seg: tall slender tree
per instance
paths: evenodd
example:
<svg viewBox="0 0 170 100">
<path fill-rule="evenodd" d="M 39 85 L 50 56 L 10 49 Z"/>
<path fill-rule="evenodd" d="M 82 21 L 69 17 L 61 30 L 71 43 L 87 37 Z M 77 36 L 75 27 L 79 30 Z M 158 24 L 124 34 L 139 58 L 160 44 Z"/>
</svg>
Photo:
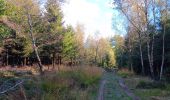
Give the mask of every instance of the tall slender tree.
<svg viewBox="0 0 170 100">
<path fill-rule="evenodd" d="M 165 10 L 164 8 L 162 15 L 163 13 L 162 17 L 163 15 L 162 23 L 163 21 L 163 29 L 162 42 L 162 60 L 161 65 L 160 76 L 160 80 L 162 80 L 163 71 L 164 67 L 165 53 L 165 41 L 166 27 L 167 27 L 166 22 L 168 18 L 168 10 L 167 12 L 168 8 L 168 4 L 167 0 L 166 0 L 159 5 L 163 6 L 164 7 L 165 5 Z M 164 5 L 162 5 L 162 4 L 163 4 Z"/>
</svg>

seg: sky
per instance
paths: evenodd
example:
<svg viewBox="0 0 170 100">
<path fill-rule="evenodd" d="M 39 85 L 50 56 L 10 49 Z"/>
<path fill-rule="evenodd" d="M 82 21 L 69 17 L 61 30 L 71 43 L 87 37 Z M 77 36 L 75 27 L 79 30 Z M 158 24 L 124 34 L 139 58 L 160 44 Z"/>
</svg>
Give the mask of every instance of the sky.
<svg viewBox="0 0 170 100">
<path fill-rule="evenodd" d="M 67 3 L 62 6 L 63 14 L 64 12 L 64 20 L 66 25 L 71 25 L 75 28 L 77 24 L 81 24 L 84 25 L 85 33 L 85 37 L 90 36 L 88 35 L 95 36 L 96 36 L 96 32 L 98 37 L 110 37 L 115 35 L 117 31 L 114 29 L 113 28 L 113 16 L 118 16 L 113 10 L 110 5 L 111 0 L 68 0 Z M 117 23 L 117 26 L 121 26 L 120 23 Z"/>
</svg>

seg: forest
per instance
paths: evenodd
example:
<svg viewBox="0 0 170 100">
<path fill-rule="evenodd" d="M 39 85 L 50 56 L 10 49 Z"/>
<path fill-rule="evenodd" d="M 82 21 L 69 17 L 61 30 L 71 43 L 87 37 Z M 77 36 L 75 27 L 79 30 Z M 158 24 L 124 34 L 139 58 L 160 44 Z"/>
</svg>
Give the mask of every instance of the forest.
<svg viewBox="0 0 170 100">
<path fill-rule="evenodd" d="M 0 0 L 0 100 L 96 100 L 169 100 L 170 90 L 170 16 L 170 0 L 111 0 L 111 9 L 119 14 L 125 21 L 123 26 L 127 32 L 124 35 L 118 34 L 108 38 L 89 35 L 85 38 L 86 35 L 83 23 L 77 23 L 76 28 L 71 25 L 65 25 L 64 16 L 62 9 L 63 4 L 67 3 L 67 0 L 46 0 L 46 2 L 42 2 L 41 0 Z M 116 26 L 113 19 L 113 29 L 119 29 L 120 26 Z"/>
<path fill-rule="evenodd" d="M 43 70 L 42 65 L 51 65 L 55 66 L 55 64 L 59 65 L 61 64 L 72 65 L 84 63 L 92 64 L 96 64 L 102 66 L 102 65 L 113 67 L 114 65 L 114 53 L 110 44 L 109 40 L 104 38 L 96 39 L 90 35 L 84 43 L 84 32 L 83 25 L 77 25 L 76 29 L 73 29 L 72 26 L 64 26 L 63 17 L 62 11 L 61 11 L 59 3 L 63 3 L 55 0 L 48 0 L 46 4 L 44 9 L 41 9 L 38 1 L 26 0 L 27 1 L 19 0 L 9 0 L 5 1 L 1 0 L 2 4 L 1 11 L 1 21 L 0 19 L 1 25 L 1 66 L 31 66 L 37 62 L 41 70 Z"/>
<path fill-rule="evenodd" d="M 170 40 L 169 42 L 170 37 L 169 30 L 170 25 L 169 8 L 170 1 L 168 0 L 147 0 L 139 1 L 131 0 L 133 1 L 123 0 L 122 2 L 118 1 L 115 1 L 115 9 L 120 10 L 121 14 L 125 16 L 129 23 L 129 26 L 127 26 L 127 34 L 123 37 L 119 36 L 115 36 L 116 50 L 116 60 L 119 67 L 128 67 L 130 70 L 142 75 L 146 75 L 150 76 L 154 79 L 159 80 L 167 78 L 168 79 L 170 71 L 169 64 L 170 59 L 169 50 L 170 52 L 169 45 Z"/>
</svg>

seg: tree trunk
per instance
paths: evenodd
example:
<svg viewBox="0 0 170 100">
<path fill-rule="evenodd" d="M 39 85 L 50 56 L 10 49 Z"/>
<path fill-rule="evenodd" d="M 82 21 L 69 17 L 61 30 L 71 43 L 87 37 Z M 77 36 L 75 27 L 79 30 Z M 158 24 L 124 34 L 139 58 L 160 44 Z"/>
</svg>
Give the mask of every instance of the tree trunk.
<svg viewBox="0 0 170 100">
<path fill-rule="evenodd" d="M 165 50 L 165 31 L 166 33 L 165 29 L 166 31 L 166 26 L 164 25 L 163 39 L 162 42 L 162 60 L 161 67 L 160 76 L 160 80 L 162 80 L 163 70 L 164 66 L 164 62 Z"/>
<path fill-rule="evenodd" d="M 151 54 L 151 65 L 153 68 L 154 60 L 153 56 L 154 54 L 154 39 L 155 37 L 153 33 L 152 36 L 152 41 Z"/>
<path fill-rule="evenodd" d="M 43 66 L 41 62 L 41 60 L 39 56 L 38 51 L 36 46 L 35 41 L 33 34 L 33 30 L 32 27 L 33 29 L 32 24 L 31 17 L 29 13 L 28 12 L 27 17 L 29 28 L 29 32 L 30 30 L 29 34 L 31 39 L 32 39 L 32 43 L 33 49 L 35 53 L 36 57 L 38 61 L 38 63 L 40 74 L 43 74 Z"/>
<path fill-rule="evenodd" d="M 95 64 L 97 64 L 97 60 L 98 50 L 98 44 L 97 44 L 95 56 Z"/>
<path fill-rule="evenodd" d="M 55 68 L 55 53 L 53 53 L 52 61 L 53 69 Z"/>
<path fill-rule="evenodd" d="M 145 12 L 144 10 L 146 22 L 145 25 L 146 23 L 146 32 L 145 33 L 147 37 L 147 50 L 148 60 L 150 68 L 151 77 L 154 78 L 153 64 L 152 61 L 152 46 L 151 49 L 151 54 L 150 51 L 150 38 L 148 30 L 149 30 L 149 26 L 148 15 L 148 7 L 149 9 L 148 4 L 149 3 L 148 0 L 146 0 L 144 1 L 145 5 Z M 155 20 L 155 19 L 154 18 L 154 20 Z"/>
<path fill-rule="evenodd" d="M 27 58 L 25 57 L 24 56 L 24 61 L 23 65 L 26 66 L 26 62 Z"/>
<path fill-rule="evenodd" d="M 154 33 L 152 36 L 153 40 L 152 38 L 151 48 L 151 52 L 150 53 L 150 48 L 149 41 L 147 41 L 147 45 L 148 59 L 150 68 L 151 76 L 153 79 L 154 77 L 154 71 L 153 66 L 154 60 L 153 62 L 154 58 L 153 60 L 154 47 Z"/>
<path fill-rule="evenodd" d="M 8 66 L 8 62 L 9 64 L 8 60 L 9 62 L 8 58 L 9 60 L 8 50 L 7 48 L 6 57 L 6 66 Z"/>
<path fill-rule="evenodd" d="M 162 78 L 164 66 L 165 52 L 165 37 L 166 31 L 166 27 L 167 15 L 168 17 L 167 13 L 168 5 L 168 1 L 166 1 L 165 10 L 166 10 L 165 15 L 164 29 L 163 35 L 162 46 L 162 60 L 161 67 L 160 76 L 160 80 L 162 80 Z"/>
<path fill-rule="evenodd" d="M 139 41 L 140 53 L 140 57 L 142 69 L 142 75 L 145 75 L 145 71 L 144 66 L 143 58 L 142 45 L 141 37 L 141 33 L 139 33 Z"/>
<path fill-rule="evenodd" d="M 120 53 L 121 55 L 120 54 L 121 58 L 120 63 L 120 68 L 124 67 L 123 66 L 123 56 L 122 55 L 124 54 Z"/>
<path fill-rule="evenodd" d="M 155 11 L 155 7 L 156 9 L 155 4 L 155 0 L 152 0 L 152 3 L 153 9 L 152 9 L 154 21 L 154 33 L 152 33 L 152 37 L 151 50 L 151 58 L 150 59 L 151 63 L 150 61 L 152 68 L 153 72 L 154 71 L 153 67 L 154 63 L 154 56 L 153 58 L 154 54 L 154 48 L 155 34 L 157 33 L 156 26 L 156 17 L 155 13 L 156 15 Z"/>
<path fill-rule="evenodd" d="M 133 72 L 133 68 L 132 59 L 132 49 L 130 45 L 129 52 L 129 59 L 130 71 Z"/>
<path fill-rule="evenodd" d="M 148 58 L 150 69 L 151 77 L 154 78 L 154 74 L 153 67 L 151 62 L 151 58 L 150 49 L 149 41 L 147 41 L 147 46 Z"/>
</svg>

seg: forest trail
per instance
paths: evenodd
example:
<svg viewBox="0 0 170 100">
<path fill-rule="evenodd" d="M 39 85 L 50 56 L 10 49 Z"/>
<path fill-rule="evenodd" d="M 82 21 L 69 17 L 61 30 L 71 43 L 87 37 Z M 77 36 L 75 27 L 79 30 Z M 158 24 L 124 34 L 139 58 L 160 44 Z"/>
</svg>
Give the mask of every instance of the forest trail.
<svg viewBox="0 0 170 100">
<path fill-rule="evenodd" d="M 127 87 L 128 86 L 124 85 L 123 80 L 119 77 L 113 72 L 107 72 L 105 71 L 102 78 L 99 91 L 98 94 L 99 92 L 98 96 L 98 100 L 141 100 L 133 94 Z"/>
</svg>

